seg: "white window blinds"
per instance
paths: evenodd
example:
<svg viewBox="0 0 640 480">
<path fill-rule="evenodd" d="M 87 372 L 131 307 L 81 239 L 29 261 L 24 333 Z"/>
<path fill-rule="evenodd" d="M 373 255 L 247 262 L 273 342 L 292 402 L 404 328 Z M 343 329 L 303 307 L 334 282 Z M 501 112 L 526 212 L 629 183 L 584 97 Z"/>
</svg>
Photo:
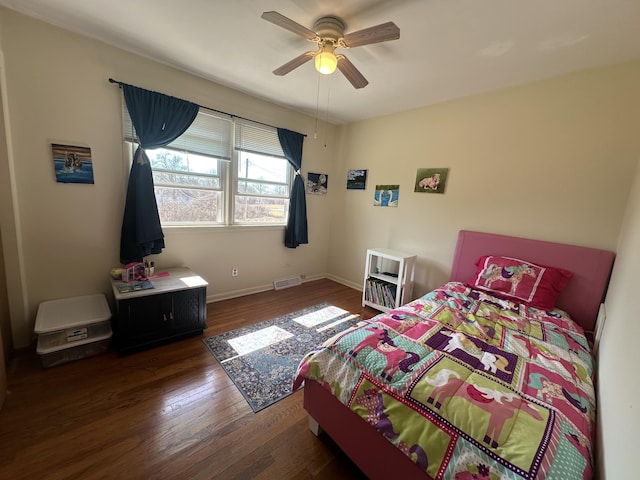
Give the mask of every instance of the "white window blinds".
<svg viewBox="0 0 640 480">
<path fill-rule="evenodd" d="M 231 117 L 201 108 L 192 125 L 177 139 L 165 147 L 185 152 L 204 155 L 229 161 L 232 155 L 232 131 L 233 123 Z M 136 134 L 124 101 L 123 102 L 123 120 L 125 141 L 136 142 Z"/>
<path fill-rule="evenodd" d="M 236 119 L 235 136 L 235 148 L 242 151 L 285 158 L 285 157 L 279 141 L 276 128 L 252 122 L 242 119 Z"/>
</svg>

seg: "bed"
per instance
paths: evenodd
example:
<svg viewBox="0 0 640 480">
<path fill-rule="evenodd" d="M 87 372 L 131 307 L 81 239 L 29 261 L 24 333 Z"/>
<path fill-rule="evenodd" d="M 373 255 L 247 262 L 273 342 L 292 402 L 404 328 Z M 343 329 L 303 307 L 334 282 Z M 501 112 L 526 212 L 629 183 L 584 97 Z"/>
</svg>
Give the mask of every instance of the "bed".
<svg viewBox="0 0 640 480">
<path fill-rule="evenodd" d="M 325 431 L 369 478 L 427 478 L 460 479 L 545 478 L 574 479 L 592 478 L 592 436 L 595 417 L 594 368 L 586 333 L 593 331 L 601 302 L 604 298 L 615 254 L 605 250 L 464 230 L 459 233 L 449 282 L 419 299 L 365 321 L 333 338 L 318 351 L 310 352 L 300 364 L 294 389 L 304 382 L 304 404 L 313 432 Z"/>
</svg>

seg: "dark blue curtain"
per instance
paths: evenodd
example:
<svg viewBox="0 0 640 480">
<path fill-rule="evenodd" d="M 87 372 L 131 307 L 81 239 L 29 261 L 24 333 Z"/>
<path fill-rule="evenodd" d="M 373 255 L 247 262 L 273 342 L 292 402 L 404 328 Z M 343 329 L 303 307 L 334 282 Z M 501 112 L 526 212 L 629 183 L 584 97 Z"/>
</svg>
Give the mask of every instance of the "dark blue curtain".
<svg viewBox="0 0 640 480">
<path fill-rule="evenodd" d="M 289 248 L 295 248 L 301 244 L 308 244 L 307 214 L 306 207 L 306 201 L 304 183 L 300 174 L 303 147 L 304 135 L 299 133 L 284 129 L 278 128 L 277 130 L 279 141 L 286 158 L 296 171 L 290 198 L 288 221 L 285 230 L 285 246 Z"/>
<path fill-rule="evenodd" d="M 141 260 L 147 255 L 160 253 L 165 246 L 155 196 L 151 166 L 143 149 L 148 148 L 159 148 L 172 142 L 187 130 L 198 114 L 199 106 L 190 102 L 125 84 L 121 84 L 128 111 L 139 140 L 139 145 L 135 153 L 129 179 L 121 233 L 120 262 L 124 264 Z"/>
</svg>

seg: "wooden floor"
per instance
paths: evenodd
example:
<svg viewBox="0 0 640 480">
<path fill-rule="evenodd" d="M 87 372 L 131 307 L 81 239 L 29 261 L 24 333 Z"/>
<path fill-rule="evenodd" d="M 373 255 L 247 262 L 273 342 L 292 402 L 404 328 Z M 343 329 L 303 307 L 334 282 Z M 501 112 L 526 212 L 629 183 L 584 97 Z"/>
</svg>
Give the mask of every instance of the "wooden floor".
<svg viewBox="0 0 640 480">
<path fill-rule="evenodd" d="M 0 414 L 0 478 L 23 479 L 349 479 L 364 477 L 325 434 L 317 438 L 309 431 L 300 391 L 255 414 L 202 342 L 202 338 L 281 315 L 326 301 L 367 318 L 379 312 L 361 306 L 361 292 L 328 280 L 320 280 L 279 291 L 272 291 L 209 304 L 205 335 L 122 357 L 113 351 L 102 355 L 44 369 L 34 351 L 21 352 L 8 366 L 8 396 Z"/>
</svg>

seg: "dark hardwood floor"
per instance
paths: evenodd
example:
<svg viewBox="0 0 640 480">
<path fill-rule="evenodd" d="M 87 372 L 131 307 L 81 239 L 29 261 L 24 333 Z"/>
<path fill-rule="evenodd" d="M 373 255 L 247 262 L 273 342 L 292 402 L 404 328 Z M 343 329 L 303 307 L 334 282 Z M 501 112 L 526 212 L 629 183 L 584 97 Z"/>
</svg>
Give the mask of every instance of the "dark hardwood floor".
<svg viewBox="0 0 640 480">
<path fill-rule="evenodd" d="M 328 280 L 320 280 L 279 291 L 272 291 L 208 304 L 207 327 L 203 335 L 122 357 L 114 351 L 44 370 L 35 350 L 21 351 L 8 366 L 8 395 L 0 414 L 0 478 L 21 479 L 340 479 L 364 478 L 325 434 L 317 438 L 309 431 L 300 391 L 255 414 L 203 343 L 202 338 L 274 317 L 326 301 L 369 319 L 379 312 L 361 306 L 361 292 Z"/>
</svg>

